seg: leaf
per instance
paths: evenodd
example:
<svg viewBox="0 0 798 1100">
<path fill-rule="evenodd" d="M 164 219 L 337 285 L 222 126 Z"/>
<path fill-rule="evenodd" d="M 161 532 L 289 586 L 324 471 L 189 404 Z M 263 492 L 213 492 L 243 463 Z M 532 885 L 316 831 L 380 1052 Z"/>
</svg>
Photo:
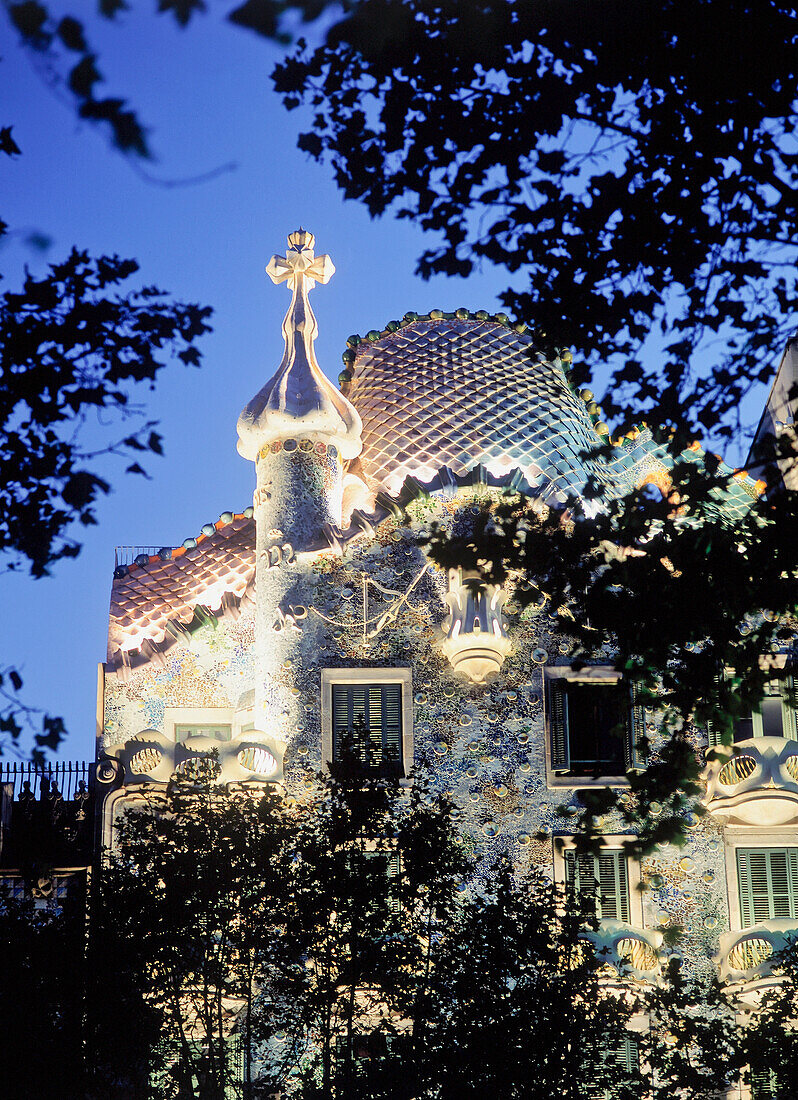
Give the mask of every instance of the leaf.
<svg viewBox="0 0 798 1100">
<path fill-rule="evenodd" d="M 18 155 L 22 153 L 12 135 L 12 127 L 0 127 L 0 152 L 10 156 Z"/>
</svg>

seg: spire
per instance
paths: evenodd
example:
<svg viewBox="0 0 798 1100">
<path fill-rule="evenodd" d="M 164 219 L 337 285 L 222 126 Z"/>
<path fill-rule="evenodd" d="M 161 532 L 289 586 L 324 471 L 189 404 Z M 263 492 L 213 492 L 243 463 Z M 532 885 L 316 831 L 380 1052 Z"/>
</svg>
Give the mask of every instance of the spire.
<svg viewBox="0 0 798 1100">
<path fill-rule="evenodd" d="M 353 406 L 324 375 L 316 359 L 314 347 L 318 326 L 308 299 L 309 291 L 318 283 L 326 283 L 336 270 L 328 255 L 316 257 L 314 252 L 315 238 L 310 232 L 301 229 L 289 235 L 286 255 L 272 257 L 265 271 L 276 285 L 285 282 L 293 294 L 282 328 L 286 347 L 280 366 L 273 377 L 242 411 L 238 423 L 238 451 L 244 457 L 254 461 L 263 445 L 274 440 L 289 437 L 317 438 L 337 446 L 343 459 L 354 458 L 361 450 L 361 420 Z"/>
</svg>

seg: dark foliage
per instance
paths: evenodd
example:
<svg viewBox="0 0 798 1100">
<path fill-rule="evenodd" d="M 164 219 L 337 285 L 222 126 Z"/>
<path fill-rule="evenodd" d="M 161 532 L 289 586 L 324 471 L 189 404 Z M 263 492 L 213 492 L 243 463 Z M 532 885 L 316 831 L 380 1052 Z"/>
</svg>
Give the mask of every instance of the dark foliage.
<svg viewBox="0 0 798 1100">
<path fill-rule="evenodd" d="M 390 210 L 437 234 L 441 242 L 421 256 L 419 272 L 467 275 L 484 261 L 517 276 L 502 300 L 514 315 L 534 324 L 542 342 L 576 345 L 589 362 L 615 364 L 606 412 L 631 420 L 645 410 L 657 425 L 675 428 L 683 442 L 690 433 L 731 433 L 738 422 L 740 400 L 754 382 L 770 379 L 773 357 L 794 324 L 798 147 L 796 140 L 796 25 L 793 7 L 776 0 L 763 4 L 742 0 L 677 0 L 581 5 L 515 0 L 367 0 L 333 28 L 326 47 L 290 58 L 276 68 L 275 85 L 289 108 L 304 103 L 313 109 L 313 124 L 299 144 L 315 157 L 329 157 L 344 195 L 363 201 L 373 215 Z"/>
<path fill-rule="evenodd" d="M 76 556 L 80 548 L 74 526 L 96 524 L 95 502 L 111 488 L 101 468 L 103 456 L 114 454 L 129 459 L 128 472 L 144 474 L 143 457 L 161 453 L 161 438 L 152 422 L 142 424 L 141 409 L 132 402 L 141 382 L 152 386 L 158 373 L 172 355 L 187 365 L 200 365 L 199 337 L 209 329 L 210 308 L 176 302 L 153 286 L 127 290 L 124 285 L 138 270 L 137 262 L 113 256 L 92 257 L 74 248 L 68 257 L 39 279 L 28 274 L 20 291 L 6 291 L 0 299 L 0 555 L 7 570 L 28 568 L 34 577 L 44 576 L 55 561 Z M 39 718 L 20 702 L 21 676 L 13 667 L 0 670 L 0 731 L 17 740 L 26 721 Z M 39 749 L 56 747 L 64 729 L 60 719 L 45 715 L 35 741 Z"/>
</svg>

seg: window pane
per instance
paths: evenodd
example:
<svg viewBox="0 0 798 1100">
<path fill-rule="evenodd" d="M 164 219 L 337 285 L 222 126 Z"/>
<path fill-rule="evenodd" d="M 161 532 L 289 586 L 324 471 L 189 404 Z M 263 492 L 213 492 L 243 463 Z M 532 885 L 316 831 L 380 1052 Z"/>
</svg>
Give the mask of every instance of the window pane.
<svg viewBox="0 0 798 1100">
<path fill-rule="evenodd" d="M 568 730 L 571 774 L 592 775 L 624 775 L 626 770 L 629 706 L 628 686 L 621 684 L 590 684 L 568 683 Z"/>
<path fill-rule="evenodd" d="M 783 737 L 782 702 L 781 695 L 777 696 L 768 696 L 763 699 L 760 708 L 762 720 L 762 735 L 768 737 Z"/>
</svg>

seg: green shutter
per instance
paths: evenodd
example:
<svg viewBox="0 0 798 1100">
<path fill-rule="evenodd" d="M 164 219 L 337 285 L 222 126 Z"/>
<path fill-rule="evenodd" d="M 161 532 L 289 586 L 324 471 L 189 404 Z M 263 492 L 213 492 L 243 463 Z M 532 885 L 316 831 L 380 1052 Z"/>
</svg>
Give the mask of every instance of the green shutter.
<svg viewBox="0 0 798 1100">
<path fill-rule="evenodd" d="M 751 1071 L 750 1080 L 751 1100 L 776 1100 L 787 1095 L 786 1089 L 783 1090 L 777 1074 L 773 1069 L 760 1067 Z"/>
<path fill-rule="evenodd" d="M 629 923 L 630 918 L 629 890 L 626 857 L 624 851 L 607 851 L 596 857 L 600 895 L 600 917 L 605 918 L 612 918 Z"/>
<path fill-rule="evenodd" d="M 392 761 L 401 762 L 402 758 L 402 685 L 397 683 L 382 685 L 382 742 L 384 759 Z"/>
<path fill-rule="evenodd" d="M 618 1093 L 611 1083 L 627 1083 L 639 1077 L 639 1050 L 637 1041 L 629 1036 L 618 1040 L 608 1041 L 604 1047 L 595 1050 L 585 1067 L 582 1095 L 588 1100 L 611 1100 Z"/>
<path fill-rule="evenodd" d="M 783 736 L 790 740 L 798 740 L 798 724 L 796 720 L 796 707 L 798 700 L 796 693 L 796 679 L 794 674 L 789 674 L 780 682 L 783 702 Z"/>
<path fill-rule="evenodd" d="M 552 769 L 556 771 L 568 771 L 570 767 L 570 758 L 568 732 L 568 707 L 566 681 L 562 679 L 552 679 L 547 682 L 548 693 L 548 715 Z"/>
<path fill-rule="evenodd" d="M 707 722 L 707 736 L 708 748 L 717 748 L 723 744 L 723 732 L 719 725 L 712 721 Z M 725 677 L 721 673 L 714 677 L 715 686 L 719 688 Z"/>
<path fill-rule="evenodd" d="M 396 767 L 402 760 L 402 685 L 398 683 L 386 684 L 332 684 L 333 741 L 333 759 L 339 759 L 342 736 L 348 733 L 356 735 L 355 747 L 363 762 L 379 770 L 386 764 Z"/>
<path fill-rule="evenodd" d="M 630 904 L 626 853 L 621 850 L 606 850 L 597 855 L 568 851 L 564 853 L 567 887 L 584 897 L 594 897 L 596 902 L 596 914 L 599 919 L 611 918 L 626 922 L 630 922 Z"/>
<path fill-rule="evenodd" d="M 628 736 L 626 750 L 628 768 L 641 769 L 645 767 L 647 754 L 643 749 L 638 747 L 638 743 L 646 734 L 646 713 L 644 708 L 638 701 L 638 690 L 637 685 L 633 683 L 630 690 L 631 695 Z"/>
<path fill-rule="evenodd" d="M 741 921 L 743 928 L 774 919 L 796 919 L 798 915 L 798 848 L 767 848 L 745 849 L 739 848 L 737 854 L 738 885 L 740 898 Z"/>
</svg>

